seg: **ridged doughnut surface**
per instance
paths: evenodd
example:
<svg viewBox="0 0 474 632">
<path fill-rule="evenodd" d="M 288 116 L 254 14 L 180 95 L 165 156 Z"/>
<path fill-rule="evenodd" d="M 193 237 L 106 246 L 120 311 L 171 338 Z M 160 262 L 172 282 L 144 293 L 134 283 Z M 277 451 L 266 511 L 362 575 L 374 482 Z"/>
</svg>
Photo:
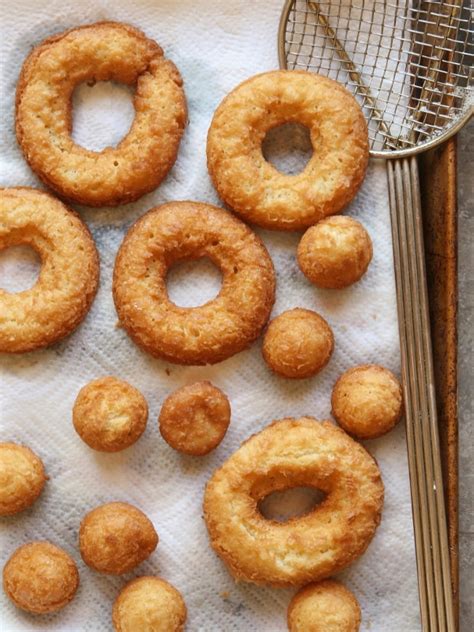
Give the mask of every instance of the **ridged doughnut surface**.
<svg viewBox="0 0 474 632">
<path fill-rule="evenodd" d="M 78 216 L 59 201 L 45 192 L 28 188 L 0 188 L 0 250 L 17 245 L 28 245 L 38 253 L 41 259 L 41 269 L 38 281 L 32 288 L 16 293 L 7 292 L 0 287 L 0 351 L 14 353 L 25 352 L 50 345 L 72 332 L 84 318 L 91 305 L 97 290 L 99 278 L 99 258 L 93 239 L 88 229 Z"/>
<path fill-rule="evenodd" d="M 213 548 L 226 564 L 235 579 L 277 586 L 299 585 L 326 578 L 350 564 L 364 552 L 371 540 L 380 521 L 383 498 L 383 485 L 377 463 L 364 448 L 331 423 L 305 418 L 276 421 L 249 439 L 215 472 L 205 488 L 204 515 Z M 265 519 L 258 509 L 258 502 L 272 492 L 300 486 L 314 487 L 324 492 L 327 498 L 310 512 L 282 523 Z"/>
<path fill-rule="evenodd" d="M 275 277 L 272 261 L 262 241 L 243 223 L 224 210 L 207 204 L 186 201 L 169 203 L 152 209 L 134 224 L 127 234 L 119 250 L 115 265 L 113 286 L 114 300 L 121 324 L 136 343 L 151 354 L 175 363 L 196 365 L 211 364 L 221 361 L 246 348 L 256 339 L 267 321 L 274 301 Z M 207 257 L 222 271 L 222 287 L 217 297 L 201 306 L 192 308 L 179 307 L 169 300 L 166 285 L 166 275 L 171 265 L 180 260 Z"/>
<path fill-rule="evenodd" d="M 351 201 L 362 183 L 368 162 L 368 138 L 365 120 L 358 103 L 343 86 L 328 78 L 305 71 L 273 71 L 254 76 L 240 84 L 224 99 L 215 112 L 208 135 L 207 148 L 208 169 L 216 189 L 223 201 L 246 220 L 267 228 L 281 230 L 295 230 L 308 227 L 326 216 L 337 213 Z M 262 153 L 262 143 L 268 130 L 288 122 L 298 122 L 308 128 L 314 152 L 304 170 L 297 175 L 285 175 L 266 161 Z"/>
<path fill-rule="evenodd" d="M 117 205 L 133 201 L 157 187 L 174 163 L 186 121 L 186 105 L 181 76 L 172 62 L 164 58 L 162 49 L 139 30 L 128 25 L 114 22 L 100 22 L 70 30 L 47 39 L 32 51 L 24 63 L 17 88 L 16 107 L 16 132 L 18 141 L 27 161 L 43 182 L 66 199 L 91 206 Z M 72 123 L 71 100 L 74 88 L 82 82 L 111 81 L 136 86 L 134 101 L 135 117 L 128 133 L 116 147 L 109 147 L 100 152 L 91 151 L 77 145 L 71 138 Z"/>
</svg>

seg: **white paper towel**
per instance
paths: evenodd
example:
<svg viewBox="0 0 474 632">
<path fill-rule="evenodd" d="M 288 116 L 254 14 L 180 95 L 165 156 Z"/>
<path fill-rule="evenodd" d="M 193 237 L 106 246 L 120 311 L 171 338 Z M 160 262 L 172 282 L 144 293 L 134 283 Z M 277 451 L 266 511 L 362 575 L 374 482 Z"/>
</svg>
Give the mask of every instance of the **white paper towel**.
<svg viewBox="0 0 474 632">
<path fill-rule="evenodd" d="M 113 209 L 78 208 L 94 234 L 101 255 L 101 287 L 86 322 L 72 336 L 50 349 L 17 357 L 1 356 L 0 409 L 0 438 L 27 444 L 43 458 L 50 478 L 43 495 L 31 509 L 15 517 L 0 519 L 1 565 L 19 544 L 43 537 L 67 549 L 80 565 L 81 585 L 76 598 L 62 613 L 38 618 L 19 611 L 0 594 L 1 632 L 48 630 L 70 632 L 111 630 L 111 604 L 121 586 L 134 575 L 158 573 L 182 591 L 189 610 L 188 631 L 276 632 L 286 630 L 286 607 L 293 592 L 235 583 L 210 548 L 201 512 L 203 488 L 212 471 L 248 436 L 276 418 L 309 414 L 322 419 L 330 415 L 330 389 L 341 372 L 357 363 L 378 362 L 398 372 L 398 342 L 388 206 L 384 165 L 372 163 L 363 189 L 346 211 L 363 222 L 374 241 L 374 259 L 365 278 L 357 286 L 341 291 L 318 291 L 304 279 L 296 264 L 295 251 L 300 235 L 259 231 L 273 257 L 278 277 L 277 298 L 273 314 L 298 305 L 318 310 L 334 328 L 336 349 L 329 366 L 315 380 L 289 381 L 270 375 L 262 360 L 259 341 L 252 348 L 216 366 L 196 368 L 167 365 L 140 352 L 121 329 L 117 329 L 111 291 L 111 276 L 115 254 L 129 225 L 151 207 L 169 200 L 190 199 L 219 204 L 206 170 L 205 137 L 214 110 L 227 91 L 252 74 L 277 67 L 277 27 L 282 1 L 140 0 L 88 0 L 37 2 L 33 0 L 6 0 L 2 3 L 0 161 L 0 186 L 39 185 L 17 147 L 14 132 L 14 90 L 22 62 L 33 46 L 49 35 L 74 26 L 100 20 L 128 21 L 158 41 L 183 74 L 190 118 L 175 167 L 160 188 L 133 204 Z M 363 617 L 362 629 L 374 632 L 415 632 L 419 629 L 416 575 L 404 432 L 401 425 L 386 437 L 366 444 L 380 464 L 387 492 L 382 524 L 366 554 L 341 576 L 361 602 Z M 78 526 L 83 515 L 97 504 L 121 499 L 139 506 L 153 521 L 161 538 L 157 551 L 130 576 L 116 578 L 99 575 L 82 564 L 77 547 Z M 122 453 L 106 455 L 91 451 L 74 433 L 70 413 L 77 391 L 89 380 L 107 374 L 118 375 L 142 390 L 150 405 L 149 428 L 136 445 Z M 163 399 L 173 389 L 198 379 L 209 379 L 227 393 L 232 403 L 232 422 L 224 441 L 211 455 L 201 458 L 185 457 L 171 450 L 158 433 L 156 419 Z M 94 150 L 117 142 L 126 131 L 133 115 L 128 88 L 106 85 L 82 86 L 75 93 L 74 138 Z M 171 274 L 171 296 L 182 305 L 199 304 L 217 292 L 220 278 L 211 265 L 186 263 Z M 0 284 L 13 290 L 33 282 L 34 259 L 17 248 L 0 257 Z M 282 162 L 282 138 L 273 142 L 272 155 Z"/>
</svg>

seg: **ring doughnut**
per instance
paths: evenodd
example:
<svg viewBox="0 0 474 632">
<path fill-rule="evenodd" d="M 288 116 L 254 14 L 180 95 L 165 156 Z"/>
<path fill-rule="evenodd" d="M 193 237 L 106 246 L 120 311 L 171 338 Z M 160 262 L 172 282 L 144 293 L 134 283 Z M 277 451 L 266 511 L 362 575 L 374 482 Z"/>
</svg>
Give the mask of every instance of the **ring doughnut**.
<svg viewBox="0 0 474 632">
<path fill-rule="evenodd" d="M 364 552 L 371 540 L 380 521 L 383 498 L 383 485 L 377 464 L 365 449 L 340 429 L 328 422 L 318 423 L 314 418 L 305 417 L 298 419 L 286 419 L 275 422 L 246 441 L 213 475 L 206 487 L 204 502 L 204 515 L 213 548 L 226 564 L 235 579 L 276 586 L 299 585 L 326 578 L 350 564 Z M 309 513 L 282 523 L 265 519 L 258 509 L 258 502 L 270 493 L 298 486 L 314 487 L 327 494 L 325 500 Z"/>
<path fill-rule="evenodd" d="M 96 294 L 99 278 L 99 258 L 92 236 L 86 226 L 77 215 L 58 200 L 44 192 L 29 188 L 0 188 L 0 250 L 22 244 L 31 246 L 41 257 L 41 271 L 37 282 L 32 288 L 16 293 L 8 292 L 0 288 L 0 351 L 12 353 L 24 352 L 47 346 L 66 336 L 76 328 L 86 315 Z"/>
<path fill-rule="evenodd" d="M 173 363 L 198 365 L 213 364 L 227 358 L 249 346 L 258 336 L 268 319 L 274 301 L 275 289 L 275 276 L 272 261 L 262 241 L 243 223 L 224 210 L 207 204 L 186 201 L 168 203 L 152 209 L 134 224 L 127 234 L 119 250 L 114 268 L 113 291 L 116 308 L 121 324 L 136 343 L 151 354 Z M 179 307 L 170 301 L 166 287 L 166 277 L 169 267 L 177 261 L 207 257 L 221 270 L 223 278 L 221 291 L 216 298 L 199 307 L 189 308 Z"/>
<path fill-rule="evenodd" d="M 16 131 L 18 142 L 30 166 L 46 185 L 68 200 L 91 206 L 113 206 L 133 201 L 157 187 L 174 164 L 187 115 L 181 76 L 172 62 L 164 58 L 162 49 L 139 30 L 127 25 L 115 22 L 101 22 L 69 30 L 46 39 L 30 53 L 23 66 L 17 87 L 16 106 Z M 77 145 L 71 138 L 72 124 L 71 98 L 75 87 L 82 82 L 110 81 L 109 79 L 137 87 L 134 99 L 135 119 L 129 131 L 117 147 L 109 147 L 100 152 L 91 151 Z"/>
<path fill-rule="evenodd" d="M 300 590 L 292 599 L 289 605 L 287 618 L 289 632 L 358 632 L 361 621 L 361 610 L 358 602 L 352 592 L 339 582 L 334 580 L 326 580 L 321 582 L 309 584 Z"/>
<path fill-rule="evenodd" d="M 216 189 L 222 200 L 244 219 L 266 228 L 281 230 L 299 230 L 314 224 L 326 216 L 337 213 L 351 201 L 362 183 L 368 162 L 368 137 L 365 119 L 357 102 L 343 86 L 328 78 L 305 71 L 272 71 L 254 76 L 237 86 L 221 103 L 215 113 L 208 133 L 207 150 L 208 169 Z M 264 159 L 261 146 L 268 130 L 288 122 L 297 122 L 306 126 L 309 130 L 314 153 L 302 172 L 295 175 L 285 175 Z"/>
</svg>

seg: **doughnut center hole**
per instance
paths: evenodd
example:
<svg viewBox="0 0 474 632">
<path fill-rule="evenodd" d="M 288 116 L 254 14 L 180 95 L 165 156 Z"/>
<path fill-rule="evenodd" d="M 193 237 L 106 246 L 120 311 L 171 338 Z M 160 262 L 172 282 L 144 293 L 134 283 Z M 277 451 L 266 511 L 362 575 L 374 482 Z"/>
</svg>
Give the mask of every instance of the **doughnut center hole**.
<svg viewBox="0 0 474 632">
<path fill-rule="evenodd" d="M 35 285 L 38 280 L 41 268 L 41 259 L 39 255 L 32 247 L 25 245 L 17 245 L 0 250 L 0 288 L 10 293 L 18 293 L 29 289 Z"/>
<path fill-rule="evenodd" d="M 83 83 L 75 88 L 72 99 L 73 115 L 72 138 L 75 143 L 91 151 L 101 151 L 107 147 L 116 147 L 128 132 L 132 124 L 135 114 L 133 103 L 134 88 L 126 85 L 109 81 L 92 84 Z"/>
<path fill-rule="evenodd" d="M 203 305 L 216 298 L 220 291 L 222 284 L 222 274 L 218 267 L 207 257 L 203 257 L 195 260 L 179 261 L 172 265 L 169 270 L 167 276 L 167 287 L 169 299 L 177 306 L 190 308 Z"/>
<path fill-rule="evenodd" d="M 320 490 L 310 487 L 300 486 L 280 491 L 276 491 L 269 494 L 258 502 L 258 508 L 261 514 L 267 519 L 281 522 L 285 522 L 292 518 L 294 518 L 308 514 L 324 501 L 326 494 Z"/>
<path fill-rule="evenodd" d="M 306 126 L 296 122 L 290 122 L 274 127 L 267 132 L 262 144 L 262 150 L 265 160 L 270 163 L 280 172 L 287 175 L 296 175 L 302 172 L 311 158 L 313 153 L 313 147 L 311 142 L 310 131 Z"/>
</svg>

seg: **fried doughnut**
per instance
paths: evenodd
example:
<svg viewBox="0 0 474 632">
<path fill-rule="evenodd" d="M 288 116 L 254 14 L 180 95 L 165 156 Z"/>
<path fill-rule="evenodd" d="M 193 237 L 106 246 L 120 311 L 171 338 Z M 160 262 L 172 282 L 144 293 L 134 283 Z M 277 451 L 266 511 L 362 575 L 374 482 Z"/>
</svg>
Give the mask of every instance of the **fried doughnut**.
<svg viewBox="0 0 474 632">
<path fill-rule="evenodd" d="M 22 511 L 34 503 L 41 493 L 47 479 L 42 461 L 33 451 L 24 446 L 13 443 L 0 443 L 0 515 L 11 515 Z"/>
<path fill-rule="evenodd" d="M 113 502 L 100 506 L 89 512 L 81 522 L 79 535 L 80 553 L 85 563 L 92 568 L 99 572 L 116 575 L 126 573 L 132 570 L 139 564 L 149 557 L 156 548 L 158 543 L 158 536 L 153 525 L 143 512 L 128 503 L 118 502 Z"/>
<path fill-rule="evenodd" d="M 358 281 L 365 273 L 372 258 L 372 242 L 367 232 L 359 222 L 349 217 L 341 216 L 334 216 L 322 220 L 317 224 L 309 228 L 303 236 L 298 246 L 297 257 L 299 266 L 304 275 L 317 287 L 336 289 L 346 287 Z"/>
<path fill-rule="evenodd" d="M 371 540 L 380 521 L 383 498 L 383 486 L 376 462 L 365 449 L 340 429 L 328 422 L 318 422 L 312 418 L 278 420 L 249 439 L 216 471 L 206 486 L 204 502 L 204 515 L 212 547 L 227 565 L 235 579 L 276 586 L 299 585 L 326 578 L 350 564 L 364 552 Z M 270 493 L 300 486 L 314 487 L 327 495 L 324 501 L 307 514 L 282 523 L 264 519 L 258 508 L 258 502 Z"/>
<path fill-rule="evenodd" d="M 230 422 L 231 411 L 229 401 L 225 394 L 219 389 L 206 380 L 182 387 L 173 392 L 164 402 L 159 417 L 159 425 L 161 434 L 167 443 L 175 449 L 186 454 L 201 456 L 207 454 L 219 445 L 223 438 Z"/>
<path fill-rule="evenodd" d="M 19 547 L 12 555 L 5 566 L 3 572 L 3 585 L 5 593 L 17 607 L 35 614 L 43 614 L 57 611 L 63 608 L 73 599 L 79 584 L 79 576 L 76 564 L 72 558 L 62 549 L 48 542 L 42 541 L 34 541 Z"/>
<path fill-rule="evenodd" d="M 245 220 L 266 228 L 281 230 L 297 230 L 311 226 L 326 216 L 337 213 L 351 201 L 362 183 L 368 162 L 368 137 L 365 119 L 357 102 L 342 85 L 326 77 L 305 71 L 283 71 L 279 70 L 257 75 L 241 83 L 224 99 L 215 112 L 208 134 L 207 149 L 208 169 L 215 187 L 222 200 Z M 286 176 L 263 158 L 262 143 L 268 131 L 288 122 L 298 122 L 309 129 L 314 152 L 302 173 Z"/>
<path fill-rule="evenodd" d="M 164 58 L 162 49 L 135 27 L 115 22 L 99 22 L 66 31 L 48 38 L 31 52 L 23 66 L 17 87 L 16 102 L 16 133 L 19 144 L 30 166 L 46 185 L 68 200 L 91 206 L 113 206 L 133 201 L 157 187 L 175 162 L 187 115 L 181 76 L 172 62 Z M 108 147 L 99 153 L 78 146 L 71 138 L 72 124 L 71 98 L 75 87 L 83 82 L 110 81 L 136 86 L 134 101 L 135 118 L 128 133 L 116 147 Z"/>
<path fill-rule="evenodd" d="M 0 250 L 21 244 L 31 246 L 41 257 L 41 269 L 38 281 L 32 288 L 16 293 L 10 293 L 0 288 L 0 352 L 19 353 L 45 347 L 61 339 L 73 331 L 87 314 L 97 291 L 99 276 L 99 258 L 93 239 L 87 227 L 76 214 L 56 199 L 42 191 L 29 188 L 0 188 Z"/>
<path fill-rule="evenodd" d="M 73 422 L 75 430 L 87 445 L 96 450 L 106 452 L 117 452 L 129 447 L 139 439 L 146 427 L 148 412 L 147 403 L 141 392 L 126 382 L 110 376 L 91 381 L 80 390 L 73 407 Z"/>
<path fill-rule="evenodd" d="M 345 431 L 354 436 L 361 439 L 370 439 L 378 437 L 390 431 L 401 418 L 403 406 L 402 388 L 396 376 L 386 368 L 376 365 L 360 365 L 350 369 L 340 376 L 333 389 L 331 402 L 333 416 Z"/>
<path fill-rule="evenodd" d="M 299 591 L 292 599 L 288 608 L 288 626 L 289 632 L 358 632 L 361 621 L 361 612 L 359 604 L 352 592 L 339 582 L 332 580 L 327 580 L 310 584 Z"/>
<path fill-rule="evenodd" d="M 329 361 L 334 349 L 334 337 L 331 329 L 325 319 L 313 311 L 301 308 L 296 308 L 284 312 L 271 321 L 264 336 L 262 351 L 265 362 L 277 374 L 287 378 L 307 378 L 315 375 L 323 369 Z"/>
<path fill-rule="evenodd" d="M 275 276 L 272 261 L 263 243 L 245 224 L 221 209 L 207 204 L 192 202 L 172 202 L 152 209 L 136 222 L 127 234 L 119 250 L 114 269 L 113 290 L 115 303 L 121 324 L 136 343 L 151 354 L 173 363 L 198 365 L 213 364 L 229 357 L 249 346 L 258 336 L 268 319 L 274 301 L 275 289 Z M 218 296 L 202 306 L 191 308 L 179 307 L 170 301 L 166 287 L 166 277 L 169 267 L 178 260 L 207 257 L 221 270 L 223 277 L 222 287 Z"/>
<path fill-rule="evenodd" d="M 113 626 L 116 632 L 183 632 L 187 616 L 187 611 L 185 603 L 179 591 L 167 582 L 160 578 L 152 576 L 143 576 L 130 581 L 121 591 L 114 603 L 112 613 Z"/>
</svg>

